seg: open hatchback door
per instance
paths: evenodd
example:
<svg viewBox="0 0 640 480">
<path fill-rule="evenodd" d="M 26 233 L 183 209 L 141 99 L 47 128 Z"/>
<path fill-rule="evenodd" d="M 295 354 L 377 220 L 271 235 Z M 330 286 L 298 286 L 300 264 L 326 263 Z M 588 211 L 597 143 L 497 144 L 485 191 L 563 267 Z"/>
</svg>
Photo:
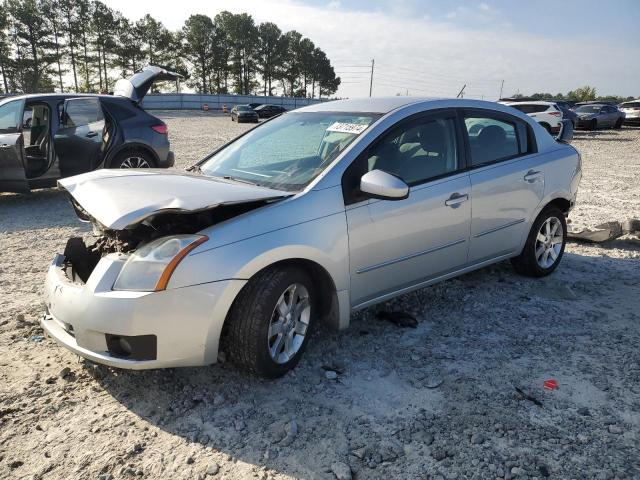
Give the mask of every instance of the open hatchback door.
<svg viewBox="0 0 640 480">
<path fill-rule="evenodd" d="M 183 76 L 178 73 L 174 72 L 162 67 L 149 65 L 129 78 L 125 79 L 121 79 L 116 82 L 114 89 L 114 95 L 126 97 L 137 103 L 141 102 L 155 81 L 166 81 L 175 80 Z"/>
</svg>

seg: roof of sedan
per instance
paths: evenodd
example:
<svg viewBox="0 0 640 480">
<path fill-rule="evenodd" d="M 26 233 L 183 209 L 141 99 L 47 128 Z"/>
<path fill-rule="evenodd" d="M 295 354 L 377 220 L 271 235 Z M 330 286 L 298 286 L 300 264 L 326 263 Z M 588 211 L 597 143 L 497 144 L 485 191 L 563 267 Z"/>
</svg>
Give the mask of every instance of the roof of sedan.
<svg viewBox="0 0 640 480">
<path fill-rule="evenodd" d="M 392 111 L 409 105 L 418 104 L 432 104 L 437 108 L 461 107 L 472 108 L 488 108 L 496 110 L 509 111 L 504 108 L 511 108 L 500 103 L 482 100 L 426 97 L 397 96 L 391 97 L 355 98 L 356 99 L 338 100 L 318 103 L 299 108 L 295 112 L 353 112 L 386 114 Z"/>
<path fill-rule="evenodd" d="M 333 112 L 364 112 L 387 113 L 400 107 L 418 102 L 437 99 L 433 98 L 402 96 L 397 96 L 393 97 L 384 97 L 358 98 L 317 103 L 297 109 L 297 111 L 316 112 L 328 111 Z"/>
</svg>

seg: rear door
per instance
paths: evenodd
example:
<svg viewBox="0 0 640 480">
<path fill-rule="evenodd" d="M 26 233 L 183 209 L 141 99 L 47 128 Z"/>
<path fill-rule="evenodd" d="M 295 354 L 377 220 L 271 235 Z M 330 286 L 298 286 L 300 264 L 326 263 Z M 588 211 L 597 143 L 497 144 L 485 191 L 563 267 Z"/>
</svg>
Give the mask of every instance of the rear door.
<svg viewBox="0 0 640 480">
<path fill-rule="evenodd" d="M 21 131 L 21 124 L 24 100 L 14 100 L 0 105 L 0 192 L 25 192 L 29 191 L 24 165 L 23 156 L 23 139 Z"/>
<path fill-rule="evenodd" d="M 469 110 L 464 112 L 464 120 L 468 150 L 470 154 L 470 170 L 472 210 L 469 263 L 475 264 L 504 255 L 513 253 L 520 247 L 522 238 L 528 231 L 530 218 L 544 196 L 544 173 L 541 163 L 541 157 L 535 153 L 533 134 L 526 123 L 512 116 L 484 110 Z"/>
<path fill-rule="evenodd" d="M 462 267 L 466 264 L 471 211 L 469 198 L 470 190 L 469 174 L 464 171 L 464 149 L 454 111 L 446 111 L 440 114 L 431 114 L 404 122 L 383 135 L 350 167 L 343 181 L 344 185 L 349 244 L 352 306 L 361 306 Z M 410 187 L 408 198 L 400 200 L 365 199 L 357 190 L 362 174 L 375 169 L 385 171 L 403 179 Z"/>
<path fill-rule="evenodd" d="M 65 100 L 62 109 L 60 127 L 54 137 L 54 146 L 59 162 L 61 177 L 66 177 L 90 171 L 99 166 L 102 160 L 102 147 L 105 125 L 104 116 L 99 98 L 95 97 L 79 97 Z"/>
</svg>

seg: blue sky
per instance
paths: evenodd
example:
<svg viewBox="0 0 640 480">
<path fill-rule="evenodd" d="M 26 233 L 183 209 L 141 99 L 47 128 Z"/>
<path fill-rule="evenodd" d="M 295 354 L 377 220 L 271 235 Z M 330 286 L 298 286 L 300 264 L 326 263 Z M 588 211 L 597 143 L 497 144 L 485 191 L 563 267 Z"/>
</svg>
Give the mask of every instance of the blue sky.
<svg viewBox="0 0 640 480">
<path fill-rule="evenodd" d="M 353 97 L 368 95 L 370 61 L 375 58 L 374 95 L 454 96 L 465 83 L 467 97 L 497 99 L 504 79 L 503 95 L 539 92 L 563 93 L 586 84 L 595 86 L 599 94 L 640 95 L 640 0 L 579 0 L 549 1 L 488 0 L 472 1 L 400 0 L 182 0 L 178 12 L 174 2 L 106 0 L 108 4 L 134 20 L 149 12 L 170 28 L 179 28 L 190 14 L 200 13 L 214 15 L 223 10 L 250 13 L 257 22 L 274 21 L 284 30 L 295 29 L 307 36 L 326 52 L 343 80 L 338 96 Z"/>
</svg>

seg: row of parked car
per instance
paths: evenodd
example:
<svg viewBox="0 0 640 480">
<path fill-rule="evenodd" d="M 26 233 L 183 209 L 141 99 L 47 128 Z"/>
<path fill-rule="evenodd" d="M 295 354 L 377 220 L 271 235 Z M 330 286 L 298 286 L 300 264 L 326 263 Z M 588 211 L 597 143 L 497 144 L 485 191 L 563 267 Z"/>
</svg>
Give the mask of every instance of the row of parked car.
<svg viewBox="0 0 640 480">
<path fill-rule="evenodd" d="M 282 113 L 287 112 L 285 108 L 281 106 L 269 104 L 252 103 L 244 105 L 238 105 L 233 107 L 230 113 L 231 121 L 235 121 L 239 123 L 244 122 L 250 122 L 257 123 L 260 118 L 265 119 L 273 117 Z"/>
<path fill-rule="evenodd" d="M 574 128 L 594 130 L 601 128 L 613 128 L 618 129 L 625 125 L 640 125 L 640 100 L 624 102 L 618 105 L 608 102 L 588 102 L 574 103 L 566 101 L 536 101 L 528 99 L 503 99 L 499 102 L 511 106 L 532 117 L 551 134 L 557 134 L 561 127 L 561 120 L 566 119 L 571 120 Z"/>
</svg>

